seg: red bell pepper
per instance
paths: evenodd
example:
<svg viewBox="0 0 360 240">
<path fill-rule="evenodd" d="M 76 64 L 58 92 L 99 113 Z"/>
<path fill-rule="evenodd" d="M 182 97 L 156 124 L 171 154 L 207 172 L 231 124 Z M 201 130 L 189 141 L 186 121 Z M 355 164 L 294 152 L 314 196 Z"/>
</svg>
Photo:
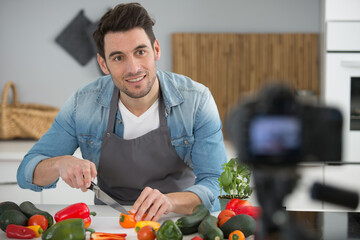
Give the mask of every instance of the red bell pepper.
<svg viewBox="0 0 360 240">
<path fill-rule="evenodd" d="M 25 239 L 31 239 L 36 237 L 36 233 L 31 229 L 24 226 L 17 225 L 13 224 L 9 224 L 6 229 L 6 234 L 8 238 Z"/>
<path fill-rule="evenodd" d="M 70 205 L 69 206 L 57 212 L 54 217 L 55 221 L 58 222 L 68 219 L 73 218 L 80 218 L 84 220 L 84 228 L 88 228 L 89 227 L 91 223 L 91 219 L 90 215 L 94 216 L 97 214 L 94 212 L 90 212 L 89 208 L 88 207 L 85 203 L 78 203 Z"/>
<path fill-rule="evenodd" d="M 252 205 L 249 201 L 240 199 L 231 199 L 226 205 L 225 209 L 229 209 L 235 212 L 236 209 L 239 208 L 247 206 L 252 206 Z"/>
<path fill-rule="evenodd" d="M 256 221 L 260 216 L 262 211 L 260 207 L 252 206 L 244 206 L 246 207 L 242 207 L 235 210 L 235 214 L 237 215 L 241 214 L 245 214 L 250 216 L 254 218 Z"/>
</svg>

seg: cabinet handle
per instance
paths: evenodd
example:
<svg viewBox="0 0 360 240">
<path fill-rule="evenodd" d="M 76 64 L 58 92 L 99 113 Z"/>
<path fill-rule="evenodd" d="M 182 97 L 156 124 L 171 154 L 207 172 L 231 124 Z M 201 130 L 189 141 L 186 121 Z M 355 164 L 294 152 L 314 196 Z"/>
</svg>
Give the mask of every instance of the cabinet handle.
<svg viewBox="0 0 360 240">
<path fill-rule="evenodd" d="M 17 182 L 0 182 L 0 186 L 5 185 L 17 185 Z"/>
<path fill-rule="evenodd" d="M 351 60 L 347 61 L 341 61 L 341 66 L 344 67 L 356 68 L 360 68 L 360 61 L 354 61 L 356 60 L 352 61 Z"/>
</svg>

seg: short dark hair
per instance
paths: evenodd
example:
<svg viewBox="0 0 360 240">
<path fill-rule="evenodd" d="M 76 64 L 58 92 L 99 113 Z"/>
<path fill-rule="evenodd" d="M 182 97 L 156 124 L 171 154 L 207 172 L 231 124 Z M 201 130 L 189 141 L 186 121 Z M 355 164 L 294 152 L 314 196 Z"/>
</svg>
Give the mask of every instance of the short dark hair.
<svg viewBox="0 0 360 240">
<path fill-rule="evenodd" d="M 96 29 L 93 34 L 93 39 L 94 39 L 99 55 L 105 59 L 104 44 L 104 36 L 109 32 L 120 32 L 130 30 L 137 27 L 143 28 L 150 40 L 152 47 L 155 41 L 155 36 L 152 27 L 154 26 L 155 22 L 149 15 L 145 8 L 141 4 L 137 3 L 128 3 L 126 4 L 120 4 L 111 9 L 104 14 L 99 23 Z"/>
</svg>

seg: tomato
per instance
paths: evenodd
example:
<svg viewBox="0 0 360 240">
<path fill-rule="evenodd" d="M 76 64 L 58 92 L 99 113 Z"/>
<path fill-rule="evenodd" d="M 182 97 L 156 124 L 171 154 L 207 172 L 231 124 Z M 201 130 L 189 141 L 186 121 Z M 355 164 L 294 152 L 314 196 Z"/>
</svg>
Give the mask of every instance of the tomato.
<svg viewBox="0 0 360 240">
<path fill-rule="evenodd" d="M 32 215 L 28 221 L 28 226 L 34 226 L 39 225 L 43 230 L 44 232 L 48 227 L 48 222 L 45 216 L 41 215 L 33 215 L 33 217 Z"/>
<path fill-rule="evenodd" d="M 228 220 L 232 217 L 236 215 L 235 212 L 229 209 L 224 209 L 226 210 L 221 211 L 218 216 L 218 223 L 219 227 L 221 226 Z"/>
<path fill-rule="evenodd" d="M 260 207 L 252 206 L 244 206 L 246 207 L 239 208 L 235 210 L 235 214 L 237 215 L 241 214 L 245 214 L 250 216 L 254 218 L 256 220 L 260 217 L 261 213 L 261 209 Z"/>
<path fill-rule="evenodd" d="M 237 230 L 233 231 L 233 232 L 229 234 L 229 240 L 245 240 L 245 235 L 240 230 Z"/>
<path fill-rule="evenodd" d="M 238 208 L 240 208 L 246 206 L 252 206 L 252 205 L 249 201 L 240 199 L 231 199 L 226 205 L 225 209 L 229 209 L 234 211 Z"/>
<path fill-rule="evenodd" d="M 149 225 L 147 225 L 143 227 L 138 231 L 137 236 L 137 238 L 140 240 L 154 240 L 156 237 L 154 229 Z"/>
</svg>

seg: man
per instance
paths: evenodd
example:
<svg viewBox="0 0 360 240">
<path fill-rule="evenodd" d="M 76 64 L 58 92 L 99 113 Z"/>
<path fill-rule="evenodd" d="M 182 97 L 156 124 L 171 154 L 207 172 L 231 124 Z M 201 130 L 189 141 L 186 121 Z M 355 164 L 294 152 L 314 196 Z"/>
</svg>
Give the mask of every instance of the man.
<svg viewBox="0 0 360 240">
<path fill-rule="evenodd" d="M 208 88 L 184 76 L 156 70 L 156 63 L 161 54 L 159 43 L 155 38 L 152 28 L 154 22 L 143 7 L 138 2 L 118 5 L 103 16 L 93 36 L 98 49 L 97 59 L 102 70 L 106 75 L 78 90 L 63 106 L 50 129 L 34 146 L 24 158 L 18 170 L 18 183 L 21 187 L 39 191 L 46 188 L 54 188 L 60 176 L 69 186 L 86 191 L 93 179 L 97 177 L 99 187 L 121 203 L 133 205 L 130 211 L 135 214 L 138 221 L 147 212 L 146 220 L 157 220 L 164 214 L 171 212 L 189 215 L 197 204 L 203 203 L 211 210 L 218 210 L 219 185 L 217 180 L 222 170 L 222 164 L 226 162 L 226 154 L 221 129 L 222 125 L 215 102 Z M 84 159 L 79 159 L 71 155 L 79 146 Z M 101 204 L 96 198 L 94 203 Z"/>
</svg>

